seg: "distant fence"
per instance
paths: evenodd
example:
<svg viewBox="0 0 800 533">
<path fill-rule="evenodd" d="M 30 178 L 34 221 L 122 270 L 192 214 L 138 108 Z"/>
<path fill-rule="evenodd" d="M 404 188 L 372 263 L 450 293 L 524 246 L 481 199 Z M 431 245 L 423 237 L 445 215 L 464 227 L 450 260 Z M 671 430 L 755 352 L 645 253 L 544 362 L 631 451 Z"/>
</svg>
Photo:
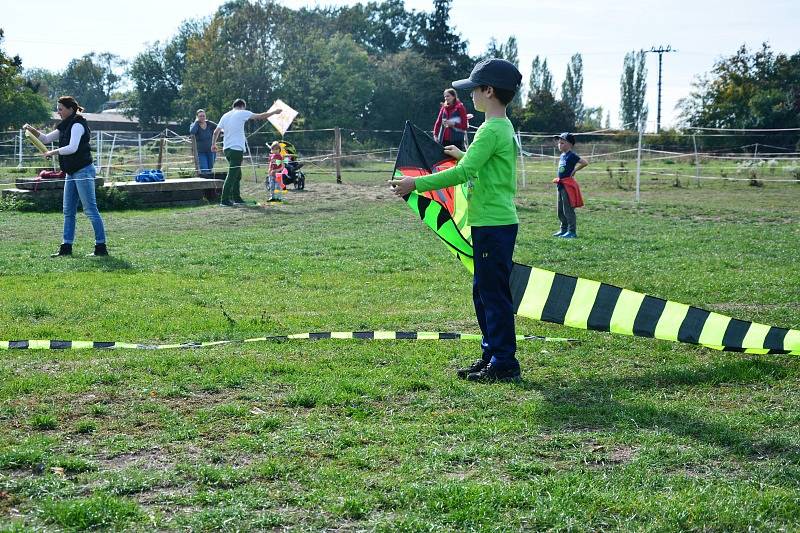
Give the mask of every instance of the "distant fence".
<svg viewBox="0 0 800 533">
<path fill-rule="evenodd" d="M 582 180 L 622 175 L 638 197 L 642 179 L 657 176 L 685 183 L 712 180 L 747 181 L 753 183 L 800 183 L 800 152 L 768 142 L 770 134 L 785 136 L 785 130 L 736 130 L 690 131 L 672 135 L 673 144 L 682 146 L 691 145 L 693 149 L 681 151 L 665 150 L 651 141 L 663 141 L 663 135 L 602 130 L 597 132 L 577 133 L 576 151 L 591 164 L 579 174 Z M 93 131 L 91 144 L 99 175 L 119 181 L 132 180 L 141 169 L 161 168 L 169 178 L 192 176 L 198 170 L 191 137 L 167 129 L 160 131 L 126 132 Z M 352 173 L 366 162 L 392 164 L 403 130 L 358 130 L 339 128 L 309 130 L 291 130 L 284 136 L 298 148 L 301 161 L 307 163 L 309 172 L 329 173 L 340 181 L 343 167 Z M 517 132 L 519 150 L 518 179 L 523 187 L 532 179 L 550 179 L 554 174 L 559 155 L 551 133 Z M 0 133 L 0 167 L 12 167 L 34 173 L 57 164 L 43 158 L 24 138 L 22 131 Z M 268 144 L 279 137 L 263 123 L 248 134 L 248 155 L 242 167 L 253 169 L 253 175 L 262 174 L 269 155 Z M 728 147 L 708 149 L 703 141 L 708 135 L 716 140 L 727 138 L 730 142 Z M 763 142 L 736 144 L 739 139 L 750 139 L 757 131 Z M 9 185 L 9 179 L 0 178 L 0 185 Z M 225 162 L 219 153 L 220 168 L 224 170 Z"/>
</svg>

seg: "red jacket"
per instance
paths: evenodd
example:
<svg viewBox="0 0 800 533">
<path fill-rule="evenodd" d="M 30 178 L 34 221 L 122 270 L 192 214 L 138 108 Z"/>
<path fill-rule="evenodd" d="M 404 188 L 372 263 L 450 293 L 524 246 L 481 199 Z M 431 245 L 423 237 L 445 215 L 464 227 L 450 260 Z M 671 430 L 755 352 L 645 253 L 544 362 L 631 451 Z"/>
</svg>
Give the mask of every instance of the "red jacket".
<svg viewBox="0 0 800 533">
<path fill-rule="evenodd" d="M 567 192 L 570 204 L 574 208 L 582 207 L 584 204 L 580 188 L 577 181 L 572 177 L 566 177 L 562 178 L 556 178 L 552 181 L 563 186 Z"/>
<path fill-rule="evenodd" d="M 440 111 L 433 128 L 434 138 L 443 143 L 452 139 L 452 129 L 455 128 L 463 132 L 466 132 L 468 125 L 467 113 L 465 107 L 460 101 L 456 101 L 452 106 L 441 105 Z M 453 119 L 451 118 L 459 118 L 458 124 L 449 128 L 443 128 L 443 120 Z M 440 138 L 442 128 L 444 129 L 443 138 Z"/>
</svg>

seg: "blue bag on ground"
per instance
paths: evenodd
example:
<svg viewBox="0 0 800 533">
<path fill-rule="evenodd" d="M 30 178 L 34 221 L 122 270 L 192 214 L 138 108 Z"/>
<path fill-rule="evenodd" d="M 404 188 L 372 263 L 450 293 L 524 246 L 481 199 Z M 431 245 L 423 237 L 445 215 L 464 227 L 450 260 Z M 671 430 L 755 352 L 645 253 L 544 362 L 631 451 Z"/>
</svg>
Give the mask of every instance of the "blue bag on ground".
<svg viewBox="0 0 800 533">
<path fill-rule="evenodd" d="M 148 170 L 143 170 L 138 173 L 135 178 L 135 182 L 161 182 L 165 181 L 164 175 L 161 170 L 153 169 Z"/>
</svg>

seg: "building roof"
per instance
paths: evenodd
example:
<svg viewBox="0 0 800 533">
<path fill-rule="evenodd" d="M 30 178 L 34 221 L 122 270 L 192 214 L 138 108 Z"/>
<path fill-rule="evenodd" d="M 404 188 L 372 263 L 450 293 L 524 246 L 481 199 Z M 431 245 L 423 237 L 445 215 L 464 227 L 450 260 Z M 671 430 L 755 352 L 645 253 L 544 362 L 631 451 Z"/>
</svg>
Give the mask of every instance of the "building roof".
<svg viewBox="0 0 800 533">
<path fill-rule="evenodd" d="M 122 114 L 109 112 L 101 113 L 88 113 L 84 112 L 80 114 L 89 122 L 107 123 L 112 124 L 116 123 L 121 124 L 128 124 L 139 125 L 138 118 L 130 118 Z M 57 113 L 53 112 L 51 115 L 51 120 L 58 122 L 62 120 Z"/>
</svg>

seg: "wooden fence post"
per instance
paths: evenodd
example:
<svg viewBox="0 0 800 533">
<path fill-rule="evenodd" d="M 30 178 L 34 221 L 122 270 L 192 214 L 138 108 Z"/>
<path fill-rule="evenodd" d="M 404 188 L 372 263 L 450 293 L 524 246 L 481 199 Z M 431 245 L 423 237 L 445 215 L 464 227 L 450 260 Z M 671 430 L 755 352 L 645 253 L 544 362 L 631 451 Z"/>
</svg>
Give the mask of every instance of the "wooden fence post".
<svg viewBox="0 0 800 533">
<path fill-rule="evenodd" d="M 190 135 L 191 139 L 191 146 L 193 159 L 197 175 L 199 176 L 201 174 L 201 170 L 199 162 L 199 158 L 197 150 L 197 143 L 195 135 Z"/>
<path fill-rule="evenodd" d="M 341 184 L 342 183 L 341 174 L 341 160 L 342 150 L 341 129 L 338 127 L 334 127 L 334 155 L 335 161 L 336 183 Z"/>
<path fill-rule="evenodd" d="M 161 170 L 162 169 L 162 165 L 163 159 L 166 140 L 163 134 L 162 134 L 160 138 L 159 147 L 159 153 L 158 157 L 157 170 Z"/>
</svg>

